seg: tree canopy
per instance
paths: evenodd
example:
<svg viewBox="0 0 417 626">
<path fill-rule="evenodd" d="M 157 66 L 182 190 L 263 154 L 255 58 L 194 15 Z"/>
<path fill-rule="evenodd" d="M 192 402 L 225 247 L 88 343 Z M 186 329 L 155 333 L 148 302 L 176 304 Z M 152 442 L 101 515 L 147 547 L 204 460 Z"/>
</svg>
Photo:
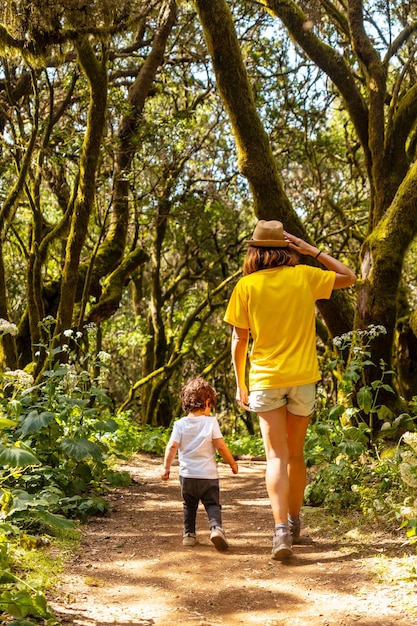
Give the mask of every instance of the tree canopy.
<svg viewBox="0 0 417 626">
<path fill-rule="evenodd" d="M 244 244 L 257 218 L 281 218 L 287 229 L 326 248 L 355 267 L 360 278 L 356 288 L 318 304 L 318 335 L 322 353 L 332 350 L 330 338 L 371 324 L 384 326 L 388 332 L 373 341 L 371 360 L 379 367 L 395 371 L 393 408 L 417 394 L 417 333 L 415 287 L 416 185 L 415 8 L 406 2 L 346 2 L 274 0 L 224 0 L 107 2 L 63 1 L 52 4 L 6 0 L 0 16 L 0 148 L 3 156 L 0 172 L 0 317 L 18 324 L 18 335 L 2 335 L 2 368 L 25 368 L 41 378 L 50 340 L 48 318 L 53 320 L 52 346 L 60 347 L 65 329 L 77 329 L 88 343 L 87 327 L 93 323 L 98 329 L 96 351 L 107 350 L 112 356 L 111 390 L 118 407 L 134 407 L 142 423 L 169 424 L 178 409 L 178 385 L 185 375 L 205 372 L 221 387 L 225 405 L 234 400 L 229 355 L 229 331 L 221 321 L 225 303 L 241 266 Z M 365 372 L 368 382 L 375 374 L 375 367 Z"/>
</svg>

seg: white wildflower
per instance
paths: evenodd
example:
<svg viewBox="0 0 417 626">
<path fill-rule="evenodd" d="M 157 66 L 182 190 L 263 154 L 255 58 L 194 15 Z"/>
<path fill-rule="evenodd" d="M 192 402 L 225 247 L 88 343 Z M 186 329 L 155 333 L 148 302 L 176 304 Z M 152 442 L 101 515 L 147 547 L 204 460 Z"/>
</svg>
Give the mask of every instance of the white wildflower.
<svg viewBox="0 0 417 626">
<path fill-rule="evenodd" d="M 338 336 L 334 337 L 333 340 L 333 344 L 338 348 L 342 349 L 351 343 L 352 339 L 352 332 L 348 332 Z"/>
<path fill-rule="evenodd" d="M 4 373 L 4 378 L 10 382 L 22 388 L 30 388 L 34 383 L 34 377 L 23 370 L 18 369 L 16 370 L 6 370 Z"/>
<path fill-rule="evenodd" d="M 102 362 L 106 364 L 110 363 L 111 359 L 111 355 L 108 353 L 104 351 L 99 351 L 97 354 L 97 359 Z"/>
<path fill-rule="evenodd" d="M 414 455 L 413 452 L 409 451 L 405 451 L 401 453 L 402 462 L 403 461 L 413 466 L 417 466 L 417 456 Z"/>
<path fill-rule="evenodd" d="M 417 454 L 417 433 L 408 431 L 408 432 L 404 433 L 403 438 L 403 439 L 407 445 L 408 444 Z"/>
<path fill-rule="evenodd" d="M 403 481 L 409 486 L 413 488 L 417 488 L 417 464 L 411 464 L 403 460 L 400 465 L 400 474 Z"/>
<path fill-rule="evenodd" d="M 403 506 L 400 510 L 402 516 L 407 519 L 416 519 L 417 517 L 417 500 L 414 506 Z"/>
<path fill-rule="evenodd" d="M 73 335 L 73 330 L 71 329 L 67 329 L 63 331 L 63 335 L 66 337 L 71 338 Z"/>
<path fill-rule="evenodd" d="M 78 376 L 74 365 L 66 364 L 62 364 L 59 366 L 66 369 L 65 376 L 63 382 L 65 386 L 68 391 L 74 390 L 77 384 L 78 380 Z"/>
<path fill-rule="evenodd" d="M 386 334 L 387 332 L 386 328 L 382 325 L 378 325 L 370 324 L 368 327 L 368 329 L 370 337 L 375 337 L 381 334 Z"/>
<path fill-rule="evenodd" d="M 14 336 L 18 333 L 18 329 L 16 325 L 2 318 L 0 318 L 0 334 L 10 334 Z"/>
</svg>

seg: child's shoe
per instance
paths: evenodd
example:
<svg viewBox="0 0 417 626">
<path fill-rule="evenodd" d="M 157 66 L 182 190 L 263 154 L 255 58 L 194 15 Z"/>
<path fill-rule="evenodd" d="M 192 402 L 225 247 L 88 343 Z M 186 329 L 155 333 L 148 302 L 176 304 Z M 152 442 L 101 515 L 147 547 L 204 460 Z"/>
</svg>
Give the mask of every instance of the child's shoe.
<svg viewBox="0 0 417 626">
<path fill-rule="evenodd" d="M 197 542 L 195 533 L 187 533 L 183 535 L 182 543 L 184 546 L 188 546 L 193 547 L 195 546 Z"/>
<path fill-rule="evenodd" d="M 221 527 L 216 526 L 211 529 L 210 539 L 218 551 L 225 551 L 229 548 L 229 544 Z"/>
</svg>

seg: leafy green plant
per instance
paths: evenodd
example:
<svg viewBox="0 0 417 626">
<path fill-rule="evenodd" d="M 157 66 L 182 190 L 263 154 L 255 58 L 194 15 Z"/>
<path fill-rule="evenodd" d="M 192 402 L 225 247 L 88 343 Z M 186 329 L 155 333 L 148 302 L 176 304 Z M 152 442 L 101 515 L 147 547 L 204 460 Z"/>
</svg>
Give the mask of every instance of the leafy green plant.
<svg viewBox="0 0 417 626">
<path fill-rule="evenodd" d="M 238 456 L 245 456 L 259 458 L 265 457 L 265 452 L 262 438 L 250 435 L 237 437 L 234 435 L 228 435 L 224 437 L 227 444 L 233 455 Z"/>
<path fill-rule="evenodd" d="M 0 612 L 4 617 L 8 616 L 7 623 L 22 626 L 42 623 L 45 626 L 58 626 L 59 622 L 55 617 L 48 605 L 44 593 L 44 588 L 50 587 L 55 580 L 57 571 L 61 564 L 61 558 L 54 552 L 53 556 L 48 550 L 43 550 L 44 546 L 48 547 L 50 542 L 37 535 L 30 535 L 24 532 L 16 525 L 3 522 L 0 526 Z M 67 547 L 79 536 L 73 531 L 69 532 L 66 530 L 55 540 L 56 546 Z"/>
<path fill-rule="evenodd" d="M 170 430 L 163 427 L 154 427 L 147 425 L 138 430 L 138 451 L 141 451 L 159 455 L 163 455 L 170 436 Z"/>
<path fill-rule="evenodd" d="M 401 452 L 401 457 L 400 470 L 401 478 L 405 484 L 410 490 L 410 494 L 404 501 L 400 511 L 403 520 L 401 527 L 406 529 L 406 535 L 410 543 L 417 543 L 417 498 L 414 493 L 417 487 L 417 432 L 408 432 L 403 435 L 403 442 L 407 445 L 407 449 Z"/>
<path fill-rule="evenodd" d="M 357 482 L 360 470 L 357 466 L 352 464 L 346 459 L 342 459 L 337 463 L 332 463 L 322 466 L 314 476 L 313 481 L 307 485 L 305 492 L 305 504 L 312 506 L 324 506 L 330 508 L 334 511 L 339 511 L 344 508 L 353 506 L 358 507 L 360 502 L 359 497 L 351 488 L 352 484 Z"/>
<path fill-rule="evenodd" d="M 117 426 L 116 430 L 103 434 L 103 440 L 107 444 L 110 453 L 119 458 L 126 458 L 126 455 L 130 455 L 138 452 L 141 448 L 141 444 L 143 436 L 143 430 L 133 419 L 130 411 L 120 412 L 112 418 Z"/>
<path fill-rule="evenodd" d="M 340 420 L 340 417 L 343 412 L 343 407 L 338 406 L 331 410 L 323 409 L 316 418 L 309 426 L 305 444 L 305 457 L 307 465 L 310 466 L 331 463 L 337 459 L 343 457 L 353 459 L 357 459 L 367 451 L 369 440 L 369 428 L 363 423 L 358 426 L 343 425 Z"/>
<path fill-rule="evenodd" d="M 105 367 L 105 357 L 101 353 L 95 358 L 89 354 L 83 354 L 79 342 L 81 334 L 69 330 L 63 334 L 72 341 L 72 349 L 66 344 L 58 348 L 49 349 L 46 344 L 41 347 L 48 352 L 50 368 L 45 371 L 41 383 L 35 384 L 24 372 L 7 372 L 3 378 L 3 396 L 0 400 L 2 419 L 0 424 L 3 434 L 0 450 L 0 460 L 4 468 L 0 475 L 1 498 L 3 519 L 18 519 L 20 523 L 33 525 L 37 521 L 41 526 L 62 525 L 61 513 L 85 519 L 86 514 L 102 513 L 106 506 L 104 499 L 99 495 L 109 480 L 114 483 L 115 472 L 109 470 L 109 460 L 117 447 L 117 434 L 121 424 L 116 421 L 111 401 L 97 379 L 92 374 L 99 363 L 101 368 Z M 43 320 L 44 329 L 50 328 L 51 320 Z M 61 352 L 66 357 L 61 364 L 57 358 Z M 71 506 L 67 503 L 72 497 Z"/>
<path fill-rule="evenodd" d="M 381 363 L 381 377 L 368 385 L 364 384 L 363 374 L 364 368 L 374 365 L 369 359 L 370 353 L 368 349 L 371 341 L 379 334 L 385 332 L 384 328 L 370 325 L 367 330 L 347 334 L 334 340 L 337 347 L 344 352 L 349 349 L 350 359 L 347 365 L 339 358 L 331 362 L 329 367 L 333 372 L 337 367 L 339 376 L 338 395 L 341 402 L 329 409 L 324 402 L 309 427 L 305 447 L 305 455 L 311 478 L 305 494 L 307 504 L 323 506 L 337 510 L 352 506 L 370 518 L 379 518 L 385 525 L 393 522 L 398 505 L 404 495 L 400 475 L 400 459 L 398 454 L 391 451 L 383 439 L 372 440 L 373 420 L 383 421 L 381 431 L 388 429 L 392 432 L 407 423 L 413 423 L 413 418 L 406 413 L 395 419 L 386 407 L 378 402 L 380 390 L 393 391 L 383 380 L 389 373 Z M 361 418 L 362 413 L 369 417 L 366 421 Z"/>
<path fill-rule="evenodd" d="M 95 356 L 82 350 L 81 333 L 68 330 L 64 334 L 70 343 L 51 349 L 47 343 L 37 346 L 48 354 L 48 368 L 43 373 L 41 381 L 35 383 L 31 375 L 20 370 L 2 372 L 0 379 L 0 612 L 15 618 L 15 624 L 32 624 L 31 617 L 51 626 L 57 622 L 47 605 L 42 589 L 34 587 L 19 570 L 16 546 L 37 549 L 35 536 L 41 533 L 54 534 L 71 531 L 73 524 L 71 518 L 86 519 L 91 515 L 104 513 L 109 505 L 103 495 L 108 488 L 108 484 L 128 484 L 130 476 L 113 468 L 115 454 L 121 453 L 122 442 L 117 439 L 124 427 L 122 420 L 115 418 L 112 404 L 103 386 L 100 371 L 106 367 L 107 356 L 102 352 Z M 43 323 L 44 336 L 52 338 L 53 319 L 47 318 Z M 0 321 L 0 334 L 14 330 Z"/>
<path fill-rule="evenodd" d="M 364 375 L 365 368 L 375 367 L 375 363 L 370 360 L 371 354 L 369 347 L 372 341 L 381 334 L 386 334 L 386 330 L 383 326 L 370 324 L 367 329 L 358 329 L 334 338 L 333 343 L 342 353 L 350 352 L 347 363 L 341 358 L 336 359 L 329 364 L 329 368 L 337 371 L 339 380 L 338 385 L 338 396 L 343 399 L 344 414 L 347 421 L 353 424 L 358 424 L 362 421 L 361 412 L 366 415 L 370 433 L 374 433 L 375 420 L 382 422 L 380 430 L 386 430 L 393 427 L 394 417 L 392 412 L 386 405 L 379 403 L 379 397 L 381 390 L 393 394 L 393 389 L 386 381 L 387 377 L 395 373 L 386 369 L 386 364 L 381 360 L 379 364 L 381 373 L 379 378 L 366 385 Z"/>
<path fill-rule="evenodd" d="M 399 465 L 399 459 L 397 454 L 387 454 L 383 459 L 368 452 L 355 459 L 344 455 L 327 464 L 321 465 L 312 475 L 312 479 L 305 491 L 305 503 L 312 506 L 323 506 L 334 512 L 340 513 L 345 508 L 356 509 L 369 519 L 378 520 L 381 526 L 394 528 L 398 503 L 403 496 Z"/>
</svg>

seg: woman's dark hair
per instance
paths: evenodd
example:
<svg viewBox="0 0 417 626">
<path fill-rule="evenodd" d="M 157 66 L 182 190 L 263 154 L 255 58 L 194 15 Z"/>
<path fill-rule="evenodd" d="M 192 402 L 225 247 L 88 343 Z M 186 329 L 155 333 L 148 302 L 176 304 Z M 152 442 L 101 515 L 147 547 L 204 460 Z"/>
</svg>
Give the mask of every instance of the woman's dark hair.
<svg viewBox="0 0 417 626">
<path fill-rule="evenodd" d="M 181 390 L 181 395 L 182 407 L 185 412 L 192 412 L 205 409 L 208 400 L 210 408 L 214 407 L 217 399 L 217 395 L 215 389 L 208 384 L 206 380 L 200 377 L 199 377 L 188 380 Z"/>
<path fill-rule="evenodd" d="M 285 266 L 295 266 L 299 261 L 299 255 L 294 251 L 287 248 L 273 248 L 249 246 L 246 255 L 243 266 L 243 274 L 247 275 L 263 269 L 267 269 Z"/>
</svg>

